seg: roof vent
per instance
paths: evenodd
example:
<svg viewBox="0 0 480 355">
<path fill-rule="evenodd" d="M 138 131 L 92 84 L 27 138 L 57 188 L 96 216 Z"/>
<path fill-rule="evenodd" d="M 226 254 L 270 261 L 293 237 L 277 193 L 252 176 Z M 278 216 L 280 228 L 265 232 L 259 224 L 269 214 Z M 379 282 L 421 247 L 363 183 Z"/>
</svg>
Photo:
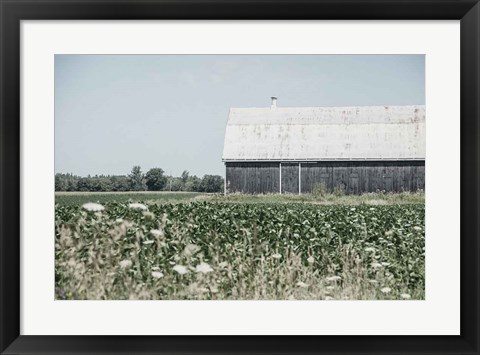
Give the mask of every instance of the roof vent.
<svg viewBox="0 0 480 355">
<path fill-rule="evenodd" d="M 273 109 L 277 107 L 276 101 L 277 103 L 277 97 L 272 96 L 271 99 L 272 100 L 271 103 L 271 109 Z"/>
</svg>

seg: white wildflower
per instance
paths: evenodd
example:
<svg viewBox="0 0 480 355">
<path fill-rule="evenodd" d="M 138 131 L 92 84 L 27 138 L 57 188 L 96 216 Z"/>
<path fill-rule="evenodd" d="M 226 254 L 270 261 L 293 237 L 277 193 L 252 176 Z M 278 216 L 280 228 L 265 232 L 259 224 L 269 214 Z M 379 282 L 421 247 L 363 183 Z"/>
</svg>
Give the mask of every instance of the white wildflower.
<svg viewBox="0 0 480 355">
<path fill-rule="evenodd" d="M 187 289 L 188 289 L 188 293 L 193 294 L 191 295 L 200 294 L 208 293 L 209 291 L 209 289 L 205 287 L 200 286 L 198 283 L 192 283 L 194 284 L 190 284 Z"/>
<path fill-rule="evenodd" d="M 311 255 L 307 260 L 309 264 L 313 264 L 314 263 L 314 259 Z"/>
<path fill-rule="evenodd" d="M 387 294 L 391 292 L 391 288 L 387 287 L 385 287 L 380 290 L 380 291 L 385 294 Z"/>
<path fill-rule="evenodd" d="M 209 264 L 203 262 L 196 266 L 196 272 L 198 273 L 202 273 L 207 274 L 205 273 L 213 272 L 214 271 Z"/>
<path fill-rule="evenodd" d="M 389 266 L 391 264 L 387 262 L 381 262 L 381 265 L 385 266 Z"/>
<path fill-rule="evenodd" d="M 416 231 L 421 231 L 422 229 L 422 228 L 418 226 L 414 226 L 413 229 Z"/>
<path fill-rule="evenodd" d="M 142 242 L 144 243 L 142 244 L 148 245 L 154 243 L 154 241 L 152 240 L 146 240 Z"/>
<path fill-rule="evenodd" d="M 147 210 L 149 208 L 145 205 L 140 203 L 131 203 L 127 206 L 131 209 Z"/>
<path fill-rule="evenodd" d="M 145 211 L 144 213 L 143 211 L 143 215 L 147 218 L 152 219 L 155 217 L 155 214 L 149 211 Z"/>
<path fill-rule="evenodd" d="M 95 212 L 103 211 L 105 208 L 101 204 L 95 203 L 86 203 L 82 205 L 82 208 L 88 211 Z"/>
<path fill-rule="evenodd" d="M 121 261 L 120 262 L 120 267 L 123 269 L 127 269 L 131 267 L 132 265 L 132 261 L 128 260 L 123 260 Z"/>
<path fill-rule="evenodd" d="M 133 226 L 134 224 L 135 223 L 125 220 L 124 220 L 121 225 L 122 226 L 126 228 L 129 228 Z"/>
<path fill-rule="evenodd" d="M 410 299 L 411 297 L 411 295 L 409 294 L 403 293 L 399 296 L 403 299 Z"/>
<path fill-rule="evenodd" d="M 299 287 L 304 288 L 308 288 L 306 287 L 310 286 L 305 283 L 300 281 L 295 284 Z"/>
<path fill-rule="evenodd" d="M 187 273 L 188 273 L 188 269 L 184 266 L 182 265 L 178 265 L 178 264 L 174 266 L 173 269 L 175 271 L 181 275 L 183 275 Z"/>
<path fill-rule="evenodd" d="M 151 274 L 153 278 L 158 279 L 162 278 L 164 276 L 162 272 L 157 271 L 153 271 Z"/>
<path fill-rule="evenodd" d="M 386 231 L 385 234 L 385 236 L 392 236 L 393 235 L 393 231 L 391 229 L 390 231 Z"/>
<path fill-rule="evenodd" d="M 184 252 L 185 256 L 189 257 L 193 255 L 200 250 L 200 247 L 194 244 L 189 243 L 185 248 L 183 252 Z"/>
<path fill-rule="evenodd" d="M 162 237 L 164 235 L 163 231 L 157 229 L 154 229 L 150 230 L 150 233 L 154 236 L 158 238 L 158 237 Z"/>
<path fill-rule="evenodd" d="M 275 254 L 274 255 L 273 253 L 272 258 L 279 259 L 283 256 L 282 255 L 277 253 Z"/>
<path fill-rule="evenodd" d="M 332 277 L 327 277 L 326 280 L 330 282 L 335 282 L 341 280 L 341 277 L 339 276 L 330 276 Z"/>
</svg>

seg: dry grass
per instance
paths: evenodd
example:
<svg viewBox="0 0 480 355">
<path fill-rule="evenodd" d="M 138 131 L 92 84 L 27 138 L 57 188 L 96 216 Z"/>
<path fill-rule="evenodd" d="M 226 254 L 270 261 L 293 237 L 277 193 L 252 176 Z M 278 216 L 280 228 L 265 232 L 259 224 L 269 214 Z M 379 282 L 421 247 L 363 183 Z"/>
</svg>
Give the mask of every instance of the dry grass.
<svg viewBox="0 0 480 355">
<path fill-rule="evenodd" d="M 213 194 L 190 192 L 150 192 L 55 192 L 55 199 L 57 204 L 64 205 L 75 205 L 79 206 L 87 202 L 97 202 L 101 203 L 114 202 L 142 201 L 152 204 L 207 201 L 205 202 L 248 203 L 311 203 L 323 205 L 358 205 L 362 204 L 373 205 L 414 204 L 424 204 L 425 199 L 425 195 L 423 191 L 414 192 L 388 193 L 379 192 L 375 193 L 367 193 L 359 195 L 340 195 L 332 193 L 324 193 L 320 194 L 310 193 L 300 195 L 294 194 L 264 194 L 252 195 L 235 193 L 224 196 L 223 194 Z"/>
</svg>

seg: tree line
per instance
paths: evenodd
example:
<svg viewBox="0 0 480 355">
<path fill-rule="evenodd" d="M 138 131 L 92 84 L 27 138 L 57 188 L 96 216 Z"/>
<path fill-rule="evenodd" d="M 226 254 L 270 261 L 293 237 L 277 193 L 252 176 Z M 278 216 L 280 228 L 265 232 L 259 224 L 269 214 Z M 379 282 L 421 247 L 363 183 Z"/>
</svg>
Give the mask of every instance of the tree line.
<svg viewBox="0 0 480 355">
<path fill-rule="evenodd" d="M 149 170 L 144 174 L 139 166 L 134 166 L 129 175 L 99 175 L 83 177 L 71 174 L 57 173 L 55 176 L 55 191 L 87 191 L 96 192 L 133 191 L 181 191 L 204 192 L 222 192 L 224 188 L 224 179 L 218 175 L 204 175 L 202 179 L 194 175 L 190 175 L 188 171 L 184 171 L 179 177 L 165 175 L 164 169 L 158 168 L 153 168 Z"/>
</svg>

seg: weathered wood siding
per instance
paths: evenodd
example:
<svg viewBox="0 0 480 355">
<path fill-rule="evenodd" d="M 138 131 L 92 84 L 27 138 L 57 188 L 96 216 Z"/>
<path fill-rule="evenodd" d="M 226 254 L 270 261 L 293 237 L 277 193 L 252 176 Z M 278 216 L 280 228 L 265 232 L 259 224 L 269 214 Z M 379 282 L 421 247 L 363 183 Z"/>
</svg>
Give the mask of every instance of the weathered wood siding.
<svg viewBox="0 0 480 355">
<path fill-rule="evenodd" d="M 302 192 L 311 192 L 316 184 L 323 184 L 328 191 L 333 191 L 337 186 L 342 189 L 348 194 L 356 194 L 366 192 L 384 191 L 389 192 L 415 191 L 421 189 L 425 189 L 425 165 L 424 161 L 368 161 L 360 162 L 354 161 L 352 162 L 332 162 L 310 163 L 302 163 L 301 180 Z"/>
<path fill-rule="evenodd" d="M 330 162 L 301 162 L 301 193 L 311 192 L 316 185 L 322 184 L 329 191 L 333 191 L 337 186 L 349 194 L 356 194 L 366 192 L 384 191 L 389 192 L 414 191 L 425 188 L 425 161 L 359 161 L 343 162 L 334 161 Z M 258 193 L 279 193 L 280 179 L 279 162 L 257 163 L 234 163 L 226 162 L 226 174 L 227 192 Z M 282 193 L 299 193 L 298 163 L 282 163 Z"/>
<path fill-rule="evenodd" d="M 227 192 L 237 192 L 255 194 L 279 192 L 279 163 L 226 163 L 226 186 Z"/>
<path fill-rule="evenodd" d="M 294 164 L 286 163 L 282 163 L 282 193 L 291 193 L 298 194 L 299 190 L 299 185 L 298 187 L 299 179 L 298 175 L 299 171 L 298 163 Z"/>
</svg>

